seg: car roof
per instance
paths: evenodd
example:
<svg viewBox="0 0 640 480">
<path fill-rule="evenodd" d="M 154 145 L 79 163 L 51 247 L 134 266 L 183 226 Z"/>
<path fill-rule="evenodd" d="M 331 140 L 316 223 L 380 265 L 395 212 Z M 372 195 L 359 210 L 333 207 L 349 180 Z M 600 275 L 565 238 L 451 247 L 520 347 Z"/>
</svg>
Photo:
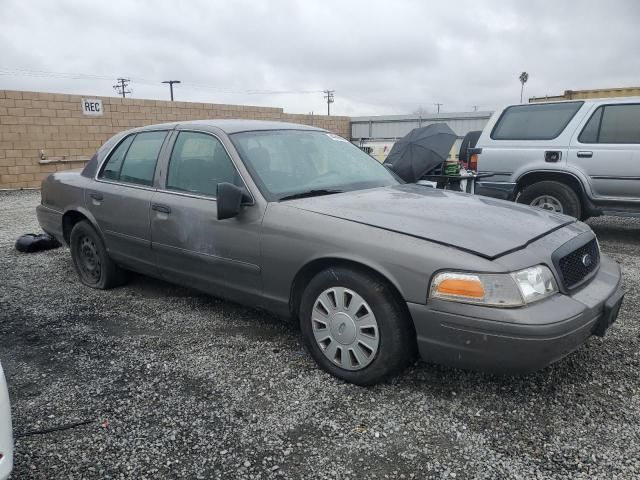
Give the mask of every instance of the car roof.
<svg viewBox="0 0 640 480">
<path fill-rule="evenodd" d="M 140 128 L 139 131 L 152 130 L 160 128 L 165 128 L 186 127 L 208 129 L 214 128 L 221 130 L 227 134 L 251 131 L 286 130 L 298 130 L 327 131 L 324 129 L 308 125 L 286 122 L 257 120 L 239 119 L 207 119 L 203 120 L 197 120 L 150 125 Z"/>
</svg>

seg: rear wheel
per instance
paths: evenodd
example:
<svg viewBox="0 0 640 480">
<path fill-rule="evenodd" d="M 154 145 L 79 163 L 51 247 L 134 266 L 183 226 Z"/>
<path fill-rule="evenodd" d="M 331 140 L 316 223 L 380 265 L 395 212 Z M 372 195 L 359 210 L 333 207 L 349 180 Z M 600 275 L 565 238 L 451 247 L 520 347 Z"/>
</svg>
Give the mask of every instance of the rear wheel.
<svg viewBox="0 0 640 480">
<path fill-rule="evenodd" d="M 336 267 L 319 272 L 307 286 L 302 297 L 300 312 L 300 326 L 308 350 L 321 368 L 339 378 L 358 385 L 372 385 L 400 372 L 408 364 L 415 354 L 415 338 L 410 320 L 388 284 L 381 279 L 355 269 Z"/>
<path fill-rule="evenodd" d="M 580 200 L 578 194 L 570 187 L 564 183 L 553 181 L 543 181 L 533 184 L 525 188 L 518 197 L 517 201 L 521 203 L 572 216 L 576 218 L 581 218 L 582 211 Z"/>
<path fill-rule="evenodd" d="M 70 247 L 72 259 L 75 269 L 82 283 L 90 287 L 100 289 L 110 289 L 126 282 L 126 272 L 112 261 L 109 256 L 102 240 L 92 225 L 88 221 L 84 220 L 75 224 L 70 234 Z"/>
</svg>

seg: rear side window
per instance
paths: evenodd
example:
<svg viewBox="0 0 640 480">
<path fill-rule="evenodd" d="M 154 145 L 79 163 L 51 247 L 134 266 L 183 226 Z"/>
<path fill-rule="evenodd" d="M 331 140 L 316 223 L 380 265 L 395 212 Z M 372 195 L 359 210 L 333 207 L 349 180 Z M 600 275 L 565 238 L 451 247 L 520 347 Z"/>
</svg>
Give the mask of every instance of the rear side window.
<svg viewBox="0 0 640 480">
<path fill-rule="evenodd" d="M 532 104 L 512 106 L 505 109 L 492 131 L 491 138 L 498 140 L 549 140 L 558 137 L 583 104 L 585 102 L 561 102 L 563 103 Z"/>
<path fill-rule="evenodd" d="M 193 132 L 181 132 L 176 141 L 172 152 L 167 175 L 167 189 L 215 197 L 218 183 L 228 182 L 238 186 L 243 186 L 242 180 L 225 149 L 218 139 L 208 134 Z"/>
<path fill-rule="evenodd" d="M 115 180 L 119 180 L 120 170 L 126 153 L 135 135 L 131 135 L 121 142 L 113 152 L 100 175 L 100 178 Z"/>
<path fill-rule="evenodd" d="M 144 132 L 128 137 L 114 150 L 99 177 L 116 181 L 148 186 L 152 185 L 158 156 L 166 135 L 166 130 L 156 132 Z"/>
</svg>

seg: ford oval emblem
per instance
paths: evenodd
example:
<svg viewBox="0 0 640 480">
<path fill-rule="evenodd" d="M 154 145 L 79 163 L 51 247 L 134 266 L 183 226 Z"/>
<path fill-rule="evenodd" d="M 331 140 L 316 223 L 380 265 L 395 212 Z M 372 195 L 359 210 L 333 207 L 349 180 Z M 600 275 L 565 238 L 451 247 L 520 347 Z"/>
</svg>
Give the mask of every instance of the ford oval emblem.
<svg viewBox="0 0 640 480">
<path fill-rule="evenodd" d="M 583 265 L 586 267 L 590 267 L 593 263 L 593 260 L 591 255 L 587 253 L 588 254 L 583 255 L 581 260 Z"/>
</svg>

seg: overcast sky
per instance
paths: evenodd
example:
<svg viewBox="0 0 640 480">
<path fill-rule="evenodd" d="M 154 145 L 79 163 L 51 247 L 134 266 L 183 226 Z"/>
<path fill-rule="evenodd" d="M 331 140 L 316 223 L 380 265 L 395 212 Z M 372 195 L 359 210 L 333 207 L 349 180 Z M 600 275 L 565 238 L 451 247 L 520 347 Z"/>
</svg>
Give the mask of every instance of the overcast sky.
<svg viewBox="0 0 640 480">
<path fill-rule="evenodd" d="M 519 73 L 525 70 L 531 75 L 525 87 L 525 97 L 559 94 L 568 89 L 640 86 L 640 0 L 562 1 L 390 1 L 232 0 L 172 1 L 0 0 L 0 88 L 75 93 L 87 95 L 114 95 L 112 85 L 119 75 L 131 78 L 132 98 L 168 99 L 168 87 L 158 82 L 171 79 L 183 80 L 175 89 L 176 100 L 279 106 L 296 113 L 327 113 L 321 89 L 336 89 L 332 113 L 347 115 L 395 114 L 410 113 L 420 107 L 434 112 L 434 103 L 442 103 L 442 111 L 492 110 L 504 103 L 518 103 L 520 94 Z M 79 79 L 35 71 L 83 74 Z"/>
</svg>

